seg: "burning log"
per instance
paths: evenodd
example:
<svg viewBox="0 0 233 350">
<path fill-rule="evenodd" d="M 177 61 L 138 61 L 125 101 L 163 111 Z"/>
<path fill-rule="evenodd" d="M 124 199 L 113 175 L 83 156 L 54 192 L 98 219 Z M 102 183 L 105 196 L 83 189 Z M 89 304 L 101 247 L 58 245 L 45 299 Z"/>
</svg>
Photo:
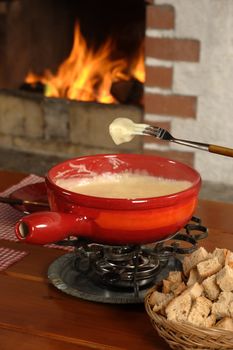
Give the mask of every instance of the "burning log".
<svg viewBox="0 0 233 350">
<path fill-rule="evenodd" d="M 24 91 L 36 93 L 45 95 L 44 94 L 45 92 L 45 85 L 40 82 L 35 82 L 34 84 L 30 84 L 25 82 L 26 83 L 21 84 L 21 87 L 20 85 L 19 89 Z"/>
<path fill-rule="evenodd" d="M 82 101 L 88 101 L 104 103 L 115 103 L 114 94 L 117 96 L 117 101 L 124 103 L 140 104 L 140 100 L 143 88 L 142 87 L 145 77 L 143 46 L 141 46 L 134 60 L 120 57 L 112 60 L 112 53 L 115 47 L 115 43 L 110 38 L 100 46 L 98 50 L 94 50 L 88 47 L 87 43 L 80 30 L 79 23 L 76 23 L 74 31 L 74 41 L 72 49 L 69 56 L 59 67 L 56 74 L 47 69 L 42 76 L 29 72 L 25 79 L 26 83 L 32 85 L 40 83 L 45 87 L 45 95 L 48 97 L 56 97 L 65 98 Z M 113 93 L 110 92 L 112 86 Z M 122 93 L 117 92 L 122 89 Z M 116 81 L 120 83 L 112 83 Z"/>
<path fill-rule="evenodd" d="M 125 104 L 142 105 L 143 93 L 143 85 L 140 81 L 135 78 L 131 78 L 130 80 L 124 81 L 123 80 L 115 82 L 112 84 L 111 91 L 112 96 L 119 102 L 123 104 Z"/>
</svg>

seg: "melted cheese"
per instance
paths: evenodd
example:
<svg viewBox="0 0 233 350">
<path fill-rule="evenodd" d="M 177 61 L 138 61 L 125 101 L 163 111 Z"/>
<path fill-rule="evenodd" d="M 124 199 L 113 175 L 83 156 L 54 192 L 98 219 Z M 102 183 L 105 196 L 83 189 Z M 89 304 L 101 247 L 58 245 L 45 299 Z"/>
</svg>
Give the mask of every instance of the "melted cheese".
<svg viewBox="0 0 233 350">
<path fill-rule="evenodd" d="M 180 181 L 161 178 L 152 176 L 129 173 L 122 173 L 120 174 L 107 174 L 99 175 L 93 178 L 79 179 L 61 179 L 57 180 L 56 184 L 61 187 L 70 191 L 79 193 L 81 194 L 107 198 L 120 198 L 124 199 L 147 198 L 168 195 L 182 191 L 190 187 L 191 183 L 188 181 Z"/>
</svg>

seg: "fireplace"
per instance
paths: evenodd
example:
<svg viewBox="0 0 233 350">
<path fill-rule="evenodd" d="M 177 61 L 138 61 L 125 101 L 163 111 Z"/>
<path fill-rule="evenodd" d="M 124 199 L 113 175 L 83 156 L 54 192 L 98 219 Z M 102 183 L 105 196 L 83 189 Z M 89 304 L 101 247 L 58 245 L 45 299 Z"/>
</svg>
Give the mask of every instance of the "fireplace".
<svg viewBox="0 0 233 350">
<path fill-rule="evenodd" d="M 192 63 L 199 62 L 199 40 L 168 37 L 175 29 L 175 6 L 164 4 L 156 4 L 152 1 L 137 0 L 119 1 L 110 2 L 105 0 L 98 2 L 92 0 L 80 1 L 58 2 L 54 0 L 43 2 L 36 0 L 9 0 L 0 2 L 1 27 L 0 58 L 0 94 L 1 130 L 0 147 L 39 154 L 58 155 L 64 158 L 95 153 L 116 153 L 121 152 L 156 153 L 176 159 L 192 165 L 194 160 L 194 152 L 172 149 L 169 145 L 151 138 L 135 138 L 132 142 L 115 147 L 108 134 L 108 126 L 115 117 L 129 117 L 136 122 L 145 122 L 171 129 L 171 118 L 196 118 L 197 98 L 191 94 L 180 95 L 173 91 L 173 62 L 182 61 Z M 115 42 L 115 49 L 111 54 L 112 59 L 121 60 L 124 55 L 127 63 L 132 63 L 144 44 L 144 57 L 145 79 L 143 83 L 133 76 L 129 76 L 130 68 L 123 71 L 129 75 L 125 79 L 112 82 L 110 91 L 114 100 L 107 103 L 93 99 L 78 100 L 64 96 L 44 96 L 44 82 L 26 83 L 29 71 L 38 76 L 43 76 L 45 70 L 50 70 L 49 76 L 55 75 L 61 65 L 67 60 L 74 44 L 74 35 L 77 22 L 88 47 L 96 49 L 101 42 L 105 42 L 110 33 Z"/>
<path fill-rule="evenodd" d="M 110 3 L 104 0 L 98 2 L 91 0 L 83 2 L 71 1 L 67 2 L 63 1 L 58 3 L 53 0 L 43 3 L 37 0 L 32 1 L 24 0 L 9 1 L 5 24 L 5 67 L 6 74 L 1 76 L 0 86 L 7 88 L 18 88 L 23 82 L 34 83 L 40 89 L 41 84 L 46 87 L 45 95 L 51 97 L 61 97 L 85 101 L 114 103 L 115 102 L 137 103 L 130 94 L 123 97 L 126 88 L 124 83 L 123 93 L 118 94 L 119 88 L 116 83 L 132 81 L 127 86 L 131 87 L 133 78 L 139 82 L 144 82 L 144 55 L 143 48 L 145 28 L 145 5 L 144 0 L 140 0 L 124 2 L 120 1 Z M 30 17 L 25 19 L 26 13 L 30 13 Z M 15 60 L 16 54 L 20 58 Z M 135 83 L 133 91 L 137 87 Z M 108 96 L 105 90 L 109 90 Z"/>
<path fill-rule="evenodd" d="M 144 0 L 111 2 L 103 0 L 99 2 L 89 0 L 84 2 L 72 1 L 63 1 L 59 2 L 52 0 L 44 2 L 37 0 L 13 0 L 0 2 L 0 15 L 3 20 L 1 29 L 4 39 L 0 44 L 1 49 L 4 54 L 0 57 L 2 70 L 0 77 L 0 91 L 1 113 L 4 117 L 1 129 L 2 137 L 1 146 L 29 152 L 59 155 L 63 157 L 69 157 L 94 153 L 142 152 L 142 141 L 138 138 L 130 144 L 116 148 L 108 133 L 108 126 L 115 117 L 130 117 L 136 122 L 141 122 L 143 117 L 143 81 L 139 81 L 131 72 L 140 53 L 144 63 L 142 53 L 145 31 L 145 5 Z M 44 83 L 45 77 L 53 77 L 52 81 L 61 79 L 57 75 L 64 68 L 64 64 L 71 62 L 66 69 L 68 75 L 79 76 L 84 72 L 79 81 L 74 81 L 73 85 L 79 86 L 80 94 L 65 95 L 71 89 L 66 84 L 67 73 L 64 81 L 58 83 L 59 87 L 51 85 L 51 81 Z M 110 73 L 113 75 L 111 83 L 107 82 L 110 92 L 99 99 L 100 91 L 99 87 Z M 90 74 L 93 81 L 92 87 L 85 75 L 100 60 L 98 56 L 104 57 L 102 67 L 97 66 L 95 72 Z M 88 61 L 86 66 L 73 73 L 72 66 L 80 66 L 82 62 L 78 62 L 79 56 L 89 57 L 93 59 Z M 62 93 L 53 95 L 51 89 Z M 80 47 L 80 43 L 84 42 L 85 47 Z M 44 96 L 49 89 L 50 95 Z M 80 80 L 85 81 L 81 87 Z M 102 50 L 107 47 L 108 53 Z M 91 87 L 94 91 L 88 94 Z M 109 65 L 109 72 L 105 69 Z M 106 84 L 101 88 L 104 91 Z"/>
</svg>

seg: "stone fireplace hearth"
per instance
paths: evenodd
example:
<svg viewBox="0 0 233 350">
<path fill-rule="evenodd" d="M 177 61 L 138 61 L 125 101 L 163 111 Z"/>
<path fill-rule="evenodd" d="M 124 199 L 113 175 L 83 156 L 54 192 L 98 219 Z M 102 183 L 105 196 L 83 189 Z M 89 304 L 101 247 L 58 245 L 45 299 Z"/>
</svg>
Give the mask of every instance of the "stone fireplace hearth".
<svg viewBox="0 0 233 350">
<path fill-rule="evenodd" d="M 115 104 L 104 104 L 73 101 L 65 99 L 45 98 L 32 93 L 16 91 L 8 91 L 0 90 L 0 128 L 1 132 L 0 147 L 8 148 L 14 150 L 44 155 L 55 156 L 59 159 L 64 157 L 68 158 L 84 155 L 102 153 L 110 153 L 129 152 L 142 153 L 142 138 L 136 138 L 130 143 L 123 144 L 117 147 L 112 140 L 109 134 L 108 129 L 111 121 L 117 117 L 129 117 L 135 122 L 139 123 L 142 119 L 142 110 L 136 106 Z"/>
</svg>

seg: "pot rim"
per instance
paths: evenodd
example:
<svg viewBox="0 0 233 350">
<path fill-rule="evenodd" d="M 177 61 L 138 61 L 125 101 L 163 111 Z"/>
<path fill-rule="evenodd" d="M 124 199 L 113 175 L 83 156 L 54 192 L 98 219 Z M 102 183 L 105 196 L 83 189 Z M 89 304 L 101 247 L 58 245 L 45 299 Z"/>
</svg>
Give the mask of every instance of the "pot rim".
<svg viewBox="0 0 233 350">
<path fill-rule="evenodd" d="M 71 158 L 57 164 L 50 168 L 45 177 L 45 180 L 47 188 L 55 192 L 57 196 L 81 206 L 87 207 L 118 210 L 122 209 L 127 210 L 150 209 L 167 207 L 172 206 L 189 197 L 197 197 L 201 184 L 201 176 L 195 169 L 181 162 L 168 158 L 162 157 L 155 155 L 135 154 L 121 154 L 123 153 L 115 154 L 107 154 L 98 154 Z M 152 197 L 128 199 L 99 197 L 81 194 L 67 190 L 57 185 L 56 184 L 53 179 L 51 173 L 62 166 L 70 162 L 86 160 L 91 158 L 95 159 L 108 158 L 131 159 L 144 158 L 154 160 L 159 160 L 160 162 L 176 164 L 180 167 L 189 171 L 193 175 L 192 185 L 187 189 L 168 195 L 156 197 Z"/>
</svg>

